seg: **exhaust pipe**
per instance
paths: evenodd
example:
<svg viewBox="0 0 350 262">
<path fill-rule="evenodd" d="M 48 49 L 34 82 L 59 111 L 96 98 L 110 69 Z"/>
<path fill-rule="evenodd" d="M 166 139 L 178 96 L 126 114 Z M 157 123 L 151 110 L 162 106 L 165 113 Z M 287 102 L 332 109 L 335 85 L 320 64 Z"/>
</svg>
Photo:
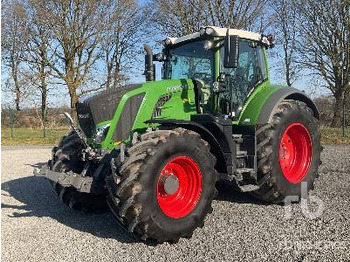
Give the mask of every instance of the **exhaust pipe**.
<svg viewBox="0 0 350 262">
<path fill-rule="evenodd" d="M 153 54 L 152 50 L 150 46 L 146 44 L 144 44 L 144 49 L 146 53 L 145 58 L 145 69 L 144 74 L 146 78 L 146 81 L 155 81 L 155 66 L 153 63 Z"/>
</svg>

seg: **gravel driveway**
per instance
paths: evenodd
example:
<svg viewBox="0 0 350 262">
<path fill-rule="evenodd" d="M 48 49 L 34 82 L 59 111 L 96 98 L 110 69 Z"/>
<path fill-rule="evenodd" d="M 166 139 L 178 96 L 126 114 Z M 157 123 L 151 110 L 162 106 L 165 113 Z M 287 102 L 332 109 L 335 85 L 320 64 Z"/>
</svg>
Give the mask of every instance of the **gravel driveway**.
<svg viewBox="0 0 350 262">
<path fill-rule="evenodd" d="M 322 158 L 323 164 L 320 170 L 320 177 L 316 184 L 315 189 L 311 194 L 313 202 L 309 206 L 309 214 L 303 215 L 300 204 L 293 204 L 289 216 L 284 206 L 272 205 L 264 205 L 247 194 L 236 194 L 223 190 L 213 204 L 213 213 L 207 216 L 204 228 L 196 230 L 191 239 L 182 239 L 176 244 L 151 245 L 139 242 L 118 226 L 111 214 L 89 215 L 73 211 L 61 204 L 51 192 L 46 180 L 32 177 L 33 168 L 38 167 L 50 157 L 50 149 L 41 147 L 2 147 L 1 155 L 2 209 L 1 215 L 2 253 L 2 261 L 173 261 L 236 261 L 251 260 L 262 261 L 266 260 L 283 261 L 350 261 L 350 146 L 326 146 Z M 313 220 L 310 215 L 317 216 Z"/>
</svg>

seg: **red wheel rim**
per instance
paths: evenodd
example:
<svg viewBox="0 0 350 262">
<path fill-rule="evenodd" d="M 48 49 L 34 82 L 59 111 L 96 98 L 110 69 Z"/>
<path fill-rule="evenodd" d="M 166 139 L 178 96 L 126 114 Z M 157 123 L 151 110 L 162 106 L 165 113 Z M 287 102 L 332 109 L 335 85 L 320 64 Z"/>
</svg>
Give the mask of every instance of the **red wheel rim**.
<svg viewBox="0 0 350 262">
<path fill-rule="evenodd" d="M 168 161 L 160 173 L 157 183 L 157 200 L 160 207 L 164 214 L 172 218 L 181 218 L 187 216 L 196 206 L 200 198 L 202 189 L 202 177 L 200 169 L 197 163 L 192 158 L 185 156 L 178 156 Z"/>
<path fill-rule="evenodd" d="M 305 177 L 308 171 L 311 162 L 312 156 L 312 146 L 311 137 L 306 127 L 300 123 L 293 123 L 288 126 L 283 133 L 282 138 L 280 142 L 279 155 L 279 159 L 280 167 L 285 178 L 290 182 L 294 184 L 300 183 Z"/>
</svg>

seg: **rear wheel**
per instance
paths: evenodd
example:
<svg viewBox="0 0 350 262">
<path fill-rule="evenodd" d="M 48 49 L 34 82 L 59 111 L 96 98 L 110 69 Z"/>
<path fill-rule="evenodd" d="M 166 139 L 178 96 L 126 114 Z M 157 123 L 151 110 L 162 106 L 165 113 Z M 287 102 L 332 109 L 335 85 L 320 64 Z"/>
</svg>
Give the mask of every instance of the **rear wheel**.
<svg viewBox="0 0 350 262">
<path fill-rule="evenodd" d="M 303 124 L 299 123 L 293 123 L 286 127 L 286 128 L 282 135 L 280 142 L 279 149 L 279 162 L 281 170 L 284 176 L 289 182 L 293 184 L 297 184 L 301 182 L 305 177 L 310 166 L 312 158 L 312 145 L 311 136 L 307 128 Z"/>
<path fill-rule="evenodd" d="M 200 138 L 200 134 L 181 128 L 171 130 L 160 130 L 148 132 L 140 137 L 140 141 L 134 144 L 127 152 L 128 158 L 107 180 L 107 186 L 110 192 L 108 203 L 111 209 L 121 224 L 131 232 L 135 233 L 143 239 L 154 239 L 160 242 L 168 241 L 175 242 L 181 237 L 190 237 L 195 229 L 203 225 L 205 216 L 212 210 L 211 204 L 216 192 L 215 185 L 217 174 L 214 168 L 216 160 L 210 152 L 208 143 Z"/>
<path fill-rule="evenodd" d="M 320 154 L 321 150 L 320 139 L 320 134 L 318 126 L 318 120 L 314 117 L 313 112 L 305 103 L 299 101 L 285 100 L 276 108 L 269 124 L 261 127 L 257 132 L 258 180 L 260 188 L 252 194 L 265 201 L 277 203 L 281 202 L 288 196 L 295 196 L 302 197 L 306 195 L 301 193 L 301 182 L 307 182 L 307 190 L 313 189 L 315 180 L 318 176 L 318 167 L 320 164 Z"/>
</svg>

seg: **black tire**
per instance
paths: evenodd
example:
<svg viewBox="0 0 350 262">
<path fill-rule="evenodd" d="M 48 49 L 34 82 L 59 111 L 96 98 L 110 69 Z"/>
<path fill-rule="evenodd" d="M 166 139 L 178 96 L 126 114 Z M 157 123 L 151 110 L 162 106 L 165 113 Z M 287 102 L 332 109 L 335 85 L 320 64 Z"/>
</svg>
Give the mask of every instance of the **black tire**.
<svg viewBox="0 0 350 262">
<path fill-rule="evenodd" d="M 127 159 L 117 171 L 107 178 L 107 187 L 110 193 L 107 201 L 113 213 L 121 223 L 129 232 L 133 232 L 144 240 L 149 239 L 157 240 L 160 243 L 165 241 L 176 242 L 182 237 L 190 238 L 196 228 L 204 226 L 204 219 L 208 213 L 212 211 L 211 203 L 217 192 L 215 188 L 215 184 L 218 176 L 214 168 L 216 161 L 215 157 L 210 153 L 209 144 L 201 138 L 199 134 L 192 131 L 181 128 L 177 128 L 173 130 L 159 130 L 147 132 L 141 136 L 139 141 L 127 150 Z M 201 173 L 202 180 L 201 195 L 195 207 L 189 214 L 184 217 L 178 218 L 172 218 L 166 215 L 161 209 L 157 201 L 157 195 L 156 190 L 158 178 L 162 169 L 169 160 L 180 155 L 185 155 L 191 158 L 197 163 Z"/>
<path fill-rule="evenodd" d="M 81 158 L 82 149 L 84 149 L 84 146 L 79 137 L 73 130 L 68 135 L 63 137 L 57 147 L 52 148 L 52 160 L 49 161 L 49 166 L 52 171 L 59 172 L 67 172 L 71 171 L 78 174 L 82 172 L 86 162 L 82 161 Z M 50 180 L 48 180 L 55 195 L 58 196 L 61 201 L 72 209 L 87 212 L 101 213 L 109 209 L 106 201 L 106 195 L 98 195 L 90 193 L 83 193 L 78 191 L 72 187 L 64 187 L 57 183 Z"/>
<path fill-rule="evenodd" d="M 282 203 L 287 196 L 296 196 L 300 199 L 306 195 L 301 193 L 301 182 L 307 182 L 307 191 L 314 189 L 314 181 L 318 176 L 318 168 L 321 163 L 320 159 L 320 155 L 322 148 L 320 142 L 320 135 L 318 121 L 315 117 L 312 110 L 303 102 L 291 100 L 283 100 L 274 112 L 269 124 L 262 126 L 257 132 L 257 145 L 258 167 L 258 183 L 260 186 L 259 190 L 253 192 L 253 195 L 266 202 L 278 203 Z M 287 127 L 294 123 L 301 123 L 307 130 L 311 139 L 312 144 L 310 152 L 312 152 L 311 160 L 305 176 L 302 181 L 293 183 L 287 180 L 282 171 L 279 160 L 279 155 L 280 143 L 283 134 Z"/>
</svg>

